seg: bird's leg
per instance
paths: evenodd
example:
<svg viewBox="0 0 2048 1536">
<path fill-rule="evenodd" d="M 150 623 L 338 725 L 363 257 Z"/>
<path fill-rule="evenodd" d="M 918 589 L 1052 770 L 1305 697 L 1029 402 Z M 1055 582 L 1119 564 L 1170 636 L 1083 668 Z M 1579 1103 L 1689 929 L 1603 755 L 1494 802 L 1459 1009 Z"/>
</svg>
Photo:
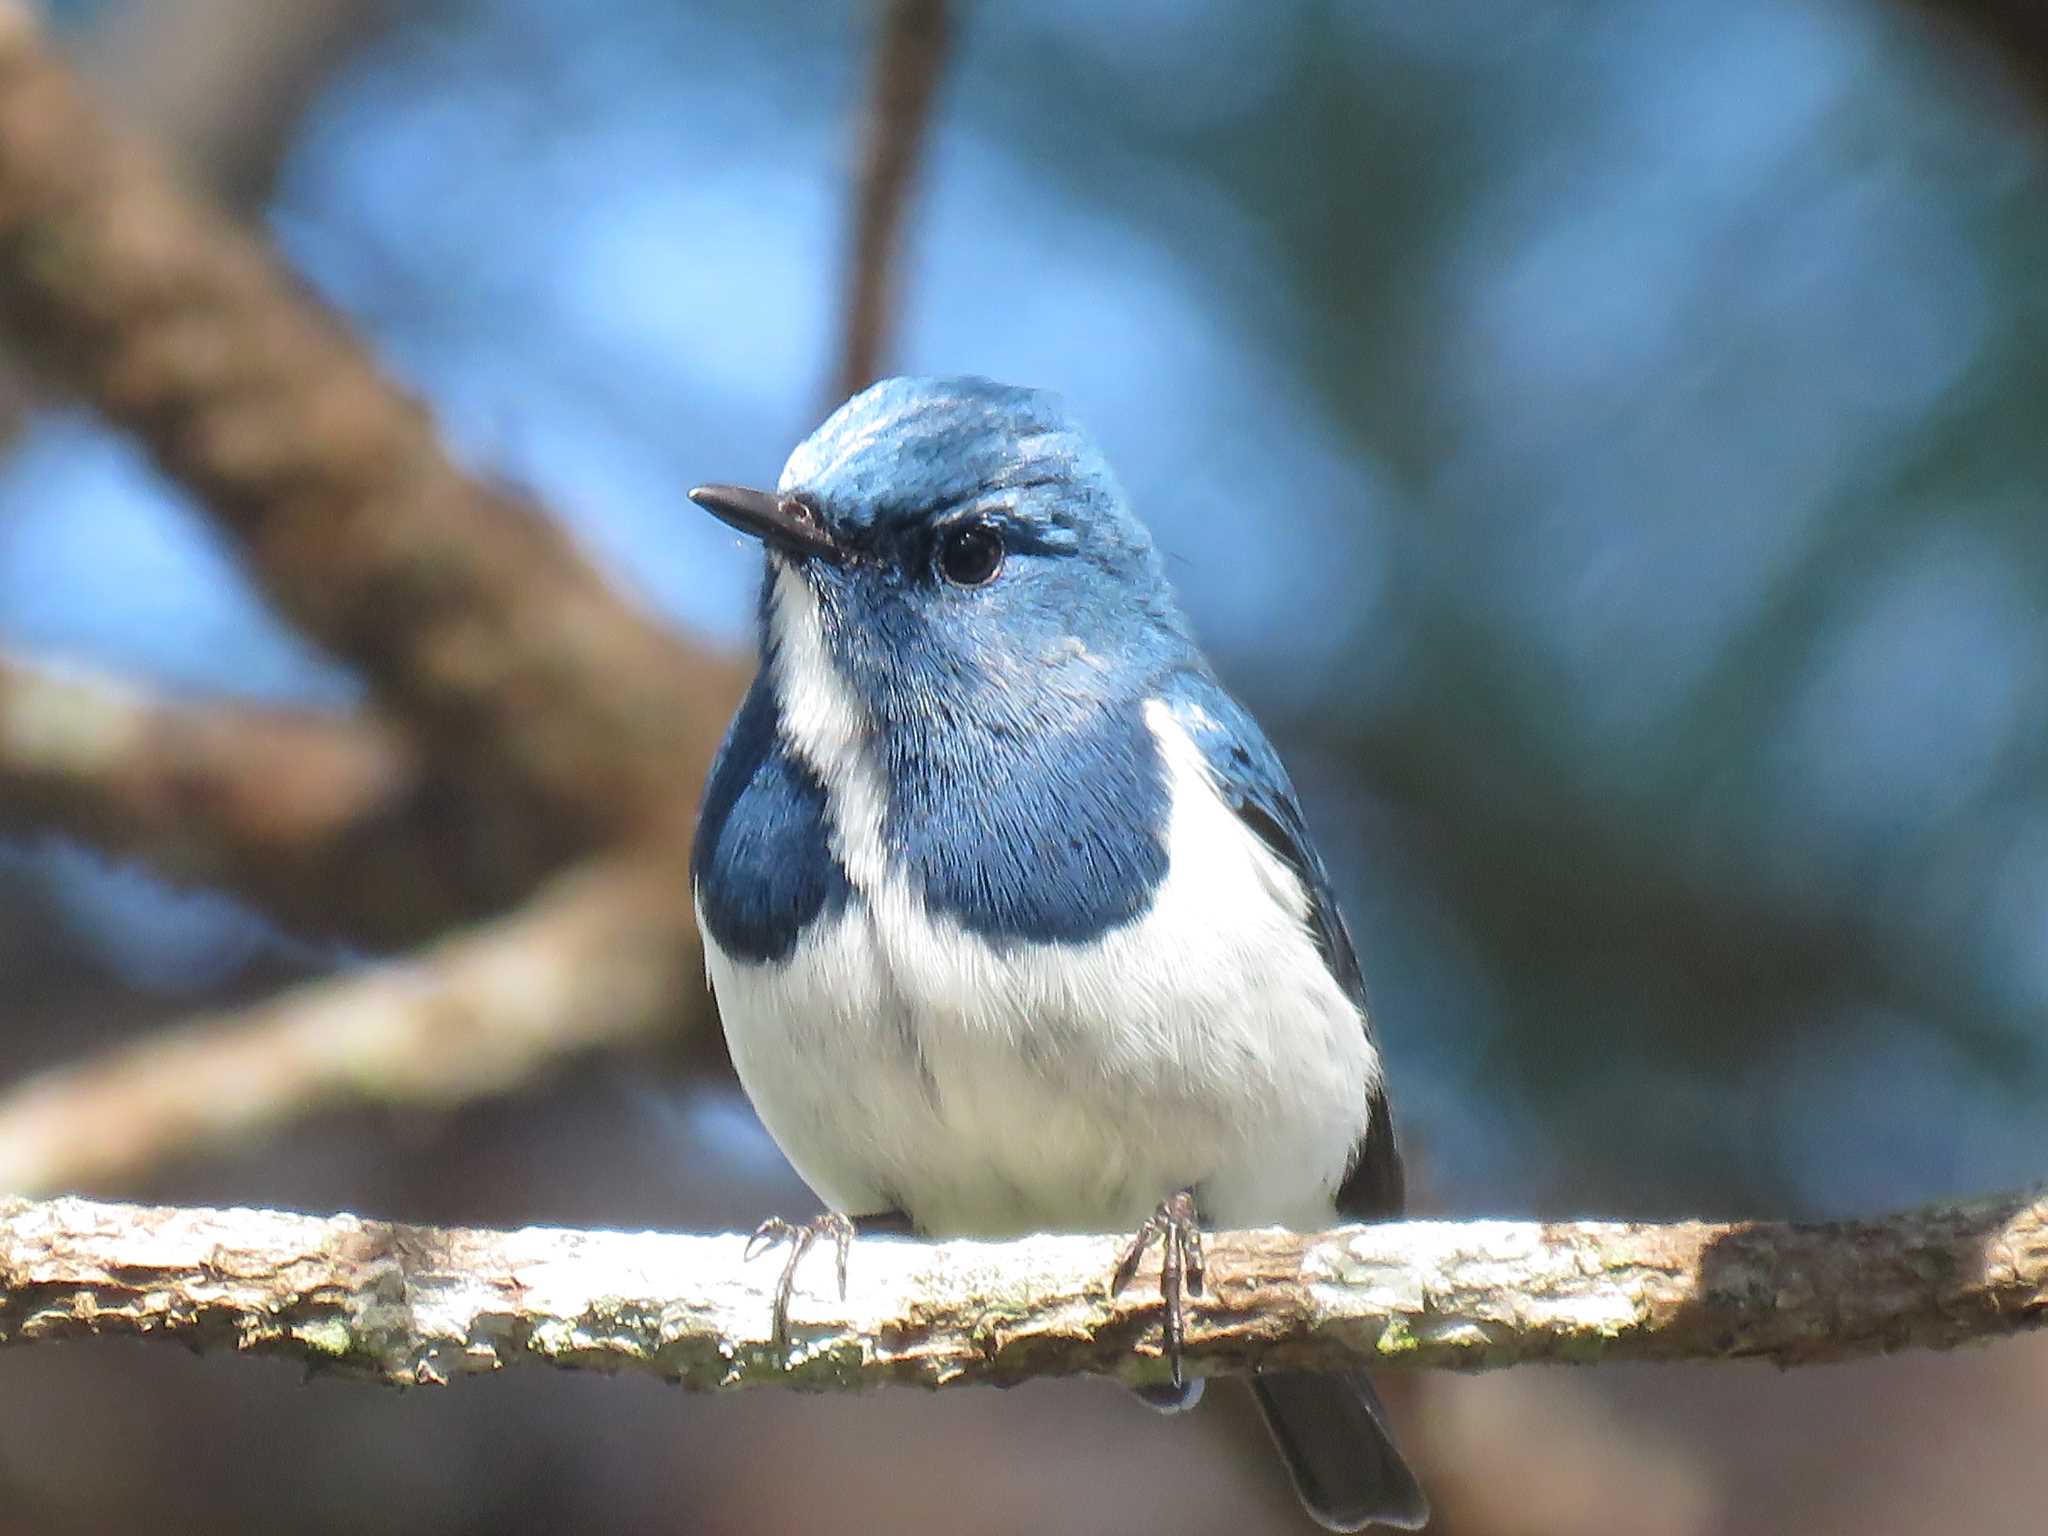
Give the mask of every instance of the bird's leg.
<svg viewBox="0 0 2048 1536">
<path fill-rule="evenodd" d="M 752 1234 L 742 1256 L 747 1261 L 785 1242 L 790 1247 L 774 1293 L 771 1338 L 778 1349 L 788 1348 L 788 1314 L 796 1270 L 803 1257 L 819 1240 L 829 1238 L 834 1246 L 838 1292 L 842 1301 L 846 1298 L 851 1240 L 858 1234 L 907 1233 L 913 1230 L 908 1218 L 893 1211 L 855 1218 L 830 1210 L 806 1223 L 793 1223 L 775 1216 L 763 1221 Z"/>
<path fill-rule="evenodd" d="M 774 1291 L 770 1339 L 779 1351 L 789 1344 L 788 1315 L 796 1271 L 803 1257 L 822 1238 L 830 1238 L 834 1246 L 839 1294 L 843 1300 L 846 1294 L 849 1251 L 855 1228 L 852 1220 L 840 1212 L 826 1212 L 806 1223 L 792 1223 L 780 1217 L 769 1217 L 755 1231 L 744 1250 L 743 1259 L 750 1260 L 778 1245 L 787 1244 L 789 1250 Z"/>
<path fill-rule="evenodd" d="M 1204 1256 L 1195 1200 L 1192 1190 L 1184 1190 L 1168 1198 L 1139 1227 L 1119 1260 L 1111 1286 L 1112 1295 L 1120 1293 L 1131 1281 L 1144 1254 L 1156 1239 L 1162 1244 L 1160 1293 L 1164 1308 L 1164 1350 L 1170 1366 L 1172 1385 L 1176 1392 L 1184 1387 L 1183 1352 L 1185 1329 L 1185 1294 L 1201 1295 L 1204 1281 Z"/>
</svg>

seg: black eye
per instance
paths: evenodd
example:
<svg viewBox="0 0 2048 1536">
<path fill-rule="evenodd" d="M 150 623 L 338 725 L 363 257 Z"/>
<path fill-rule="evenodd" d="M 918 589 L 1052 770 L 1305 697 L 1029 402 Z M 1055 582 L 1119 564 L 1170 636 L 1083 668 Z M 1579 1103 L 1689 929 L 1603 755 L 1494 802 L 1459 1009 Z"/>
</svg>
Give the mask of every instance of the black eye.
<svg viewBox="0 0 2048 1536">
<path fill-rule="evenodd" d="M 992 581 L 1002 568 L 1005 551 L 1001 533 L 993 524 L 983 521 L 971 521 L 948 528 L 942 536 L 938 557 L 939 568 L 946 579 L 960 586 L 977 587 Z"/>
</svg>

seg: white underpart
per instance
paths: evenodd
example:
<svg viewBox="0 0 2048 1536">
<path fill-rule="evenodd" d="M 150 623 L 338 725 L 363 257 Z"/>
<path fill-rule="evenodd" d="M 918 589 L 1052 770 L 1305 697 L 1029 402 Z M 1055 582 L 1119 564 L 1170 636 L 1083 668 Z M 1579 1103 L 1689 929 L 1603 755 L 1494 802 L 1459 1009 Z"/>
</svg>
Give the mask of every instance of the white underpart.
<svg viewBox="0 0 2048 1536">
<path fill-rule="evenodd" d="M 1366 1120 L 1380 1066 L 1355 1006 L 1331 976 L 1308 930 L 1308 898 L 1295 874 L 1244 826 L 1218 793 L 1199 748 L 1162 700 L 1145 709 L 1168 771 L 1170 871 L 1142 917 L 1086 944 L 992 946 L 926 905 L 883 842 L 888 796 L 867 713 L 830 658 L 808 584 L 787 566 L 777 573 L 773 610 L 784 738 L 825 785 L 831 839 L 857 893 L 840 915 L 813 926 L 786 961 L 754 965 L 726 955 L 706 937 L 709 966 L 736 1068 L 762 1120 L 803 1178 L 831 1207 L 857 1215 L 896 1205 L 933 1233 L 993 1235 L 1032 1229 L 1113 1229 L 1132 1225 L 1178 1188 L 1200 1186 L 1206 1219 L 1222 1225 L 1322 1226 Z"/>
</svg>

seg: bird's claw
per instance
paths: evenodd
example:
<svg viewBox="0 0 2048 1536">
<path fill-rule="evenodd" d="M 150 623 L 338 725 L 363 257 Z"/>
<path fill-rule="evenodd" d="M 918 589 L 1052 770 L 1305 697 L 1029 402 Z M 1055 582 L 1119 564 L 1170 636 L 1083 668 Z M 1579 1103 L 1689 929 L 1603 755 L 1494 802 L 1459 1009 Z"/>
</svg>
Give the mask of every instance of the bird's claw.
<svg viewBox="0 0 2048 1536">
<path fill-rule="evenodd" d="M 788 1244 L 789 1252 L 775 1288 L 770 1336 L 778 1349 L 786 1348 L 789 1341 L 789 1310 L 797 1267 L 803 1258 L 820 1239 L 829 1238 L 834 1244 L 838 1293 L 843 1301 L 847 1293 L 850 1245 L 855 1234 L 854 1221 L 840 1212 L 827 1212 L 806 1223 L 792 1223 L 780 1217 L 769 1217 L 753 1232 L 744 1250 L 743 1258 L 750 1261 L 777 1245 Z"/>
<path fill-rule="evenodd" d="M 1195 1201 L 1191 1191 L 1182 1191 L 1161 1203 L 1157 1210 L 1141 1224 L 1121 1256 L 1112 1280 L 1111 1294 L 1119 1294 L 1134 1277 L 1141 1260 L 1156 1239 L 1162 1246 L 1160 1293 L 1164 1309 L 1164 1350 L 1170 1366 L 1172 1386 L 1177 1390 L 1184 1386 L 1183 1355 L 1186 1321 L 1184 1296 L 1201 1294 L 1204 1286 L 1204 1252 Z"/>
</svg>

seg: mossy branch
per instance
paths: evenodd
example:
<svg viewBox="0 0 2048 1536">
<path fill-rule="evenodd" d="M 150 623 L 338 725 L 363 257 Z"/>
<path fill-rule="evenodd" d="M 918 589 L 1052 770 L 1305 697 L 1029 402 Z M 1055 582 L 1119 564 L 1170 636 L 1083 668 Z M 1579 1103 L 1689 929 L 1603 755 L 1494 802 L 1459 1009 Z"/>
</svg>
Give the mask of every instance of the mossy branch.
<svg viewBox="0 0 2048 1536">
<path fill-rule="evenodd" d="M 0 1202 L 0 1345 L 111 1335 L 180 1340 L 190 1346 L 286 1356 L 369 1379 L 417 1385 L 528 1362 L 583 1369 L 648 1371 L 693 1388 L 934 1386 L 1092 1372 L 1137 1381 L 1159 1378 L 1157 1300 L 1142 1283 L 1113 1298 L 1106 1285 L 1121 1239 L 1114 1236 L 1039 1236 L 1003 1243 L 861 1240 L 854 1245 L 847 1296 L 835 1294 L 829 1257 L 814 1255 L 800 1275 L 786 1350 L 771 1341 L 770 1294 L 780 1263 L 743 1260 L 743 1238 L 532 1229 L 508 1232 L 417 1227 L 342 1216 L 139 1207 L 70 1200 Z M 1946 1348 L 2030 1329 L 2048 1319 L 2048 1189 L 1865 1221 L 1823 1224 L 1416 1222 L 1303 1235 L 1271 1231 L 1220 1234 L 1210 1246 L 1209 1287 L 1191 1308 L 1187 1363 L 1202 1374 L 1229 1374 L 1265 1366 L 1484 1369 L 1524 1362 L 1767 1359 L 1790 1366 L 1912 1347 Z"/>
</svg>

